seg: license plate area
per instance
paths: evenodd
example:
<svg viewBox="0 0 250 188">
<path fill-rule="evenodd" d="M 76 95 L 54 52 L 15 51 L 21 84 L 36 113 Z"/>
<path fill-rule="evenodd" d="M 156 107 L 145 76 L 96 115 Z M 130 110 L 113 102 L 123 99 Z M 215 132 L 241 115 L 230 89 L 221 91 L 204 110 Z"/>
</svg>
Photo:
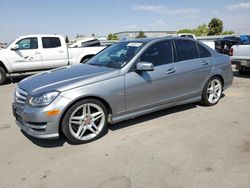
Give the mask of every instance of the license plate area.
<svg viewBox="0 0 250 188">
<path fill-rule="evenodd" d="M 250 67 L 250 61 L 246 60 L 242 61 L 241 62 L 241 66 L 245 66 Z"/>
</svg>

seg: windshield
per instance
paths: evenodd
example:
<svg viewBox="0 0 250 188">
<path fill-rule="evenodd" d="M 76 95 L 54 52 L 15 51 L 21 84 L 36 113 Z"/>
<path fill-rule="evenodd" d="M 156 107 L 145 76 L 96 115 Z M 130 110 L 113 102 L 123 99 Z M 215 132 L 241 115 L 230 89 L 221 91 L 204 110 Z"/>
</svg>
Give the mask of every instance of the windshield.
<svg viewBox="0 0 250 188">
<path fill-rule="evenodd" d="M 93 65 L 100 66 L 104 66 L 112 68 L 116 68 L 119 69 L 126 65 L 144 45 L 144 43 L 136 42 L 121 42 L 114 44 L 107 48 L 102 51 L 88 61 L 88 64 Z"/>
</svg>

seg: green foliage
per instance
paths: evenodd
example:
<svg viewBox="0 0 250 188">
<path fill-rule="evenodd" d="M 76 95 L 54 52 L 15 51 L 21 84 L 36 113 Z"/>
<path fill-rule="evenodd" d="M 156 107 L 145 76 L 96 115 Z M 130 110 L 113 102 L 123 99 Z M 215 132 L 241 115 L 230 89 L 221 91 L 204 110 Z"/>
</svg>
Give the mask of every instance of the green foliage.
<svg viewBox="0 0 250 188">
<path fill-rule="evenodd" d="M 182 29 L 177 32 L 178 34 L 183 33 L 187 33 L 194 34 L 194 30 L 190 29 Z"/>
<path fill-rule="evenodd" d="M 65 41 L 67 43 L 69 43 L 69 40 L 67 35 L 66 34 Z"/>
<path fill-rule="evenodd" d="M 225 35 L 230 35 L 235 34 L 235 32 L 230 30 L 225 30 L 227 31 L 224 31 L 220 34 Z"/>
<path fill-rule="evenodd" d="M 107 38 L 107 40 L 118 40 L 118 36 L 114 34 L 109 34 Z"/>
<path fill-rule="evenodd" d="M 223 21 L 217 18 L 214 18 L 209 22 L 208 27 L 208 35 L 220 35 L 222 33 L 223 29 Z"/>
<path fill-rule="evenodd" d="M 182 29 L 177 32 L 180 33 L 188 33 L 193 34 L 197 36 L 217 35 L 223 34 L 224 35 L 228 35 L 235 34 L 235 32 L 233 31 L 223 31 L 223 21 L 217 18 L 213 18 L 209 23 L 207 26 L 207 24 L 203 24 L 198 26 L 194 29 Z"/>
<path fill-rule="evenodd" d="M 144 32 L 142 31 L 140 31 L 138 35 L 137 34 L 136 38 L 146 38 L 146 36 Z"/>
<path fill-rule="evenodd" d="M 203 36 L 207 35 L 208 31 L 208 28 L 206 24 L 201 24 L 203 25 L 200 25 L 194 29 L 182 29 L 177 32 L 178 34 L 181 33 L 188 33 L 193 34 L 197 36 Z"/>
<path fill-rule="evenodd" d="M 200 25 L 194 29 L 194 33 L 192 34 L 195 34 L 197 36 L 206 36 L 208 33 L 208 26 L 205 24 L 201 24 L 203 25 Z"/>
</svg>

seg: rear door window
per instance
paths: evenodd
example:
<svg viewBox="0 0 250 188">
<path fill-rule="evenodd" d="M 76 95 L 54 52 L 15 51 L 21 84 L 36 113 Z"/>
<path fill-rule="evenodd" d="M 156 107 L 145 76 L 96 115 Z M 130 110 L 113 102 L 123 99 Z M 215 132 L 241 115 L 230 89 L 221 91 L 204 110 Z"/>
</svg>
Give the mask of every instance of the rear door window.
<svg viewBox="0 0 250 188">
<path fill-rule="evenodd" d="M 175 40 L 176 54 L 176 61 L 183 61 L 187 60 L 194 59 L 198 58 L 199 56 L 196 44 L 194 41 L 188 40 L 183 40 L 179 39 L 181 40 Z"/>
<path fill-rule="evenodd" d="M 172 63 L 173 61 L 172 48 L 172 44 L 171 40 L 167 40 L 165 41 L 159 42 L 151 46 L 144 52 L 140 58 L 140 61 L 149 62 L 153 63 L 154 66 L 157 66 L 165 64 Z"/>
<path fill-rule="evenodd" d="M 57 37 L 42 37 L 42 42 L 43 48 L 54 48 L 59 47 L 61 46 L 61 42 L 59 38 Z"/>
<path fill-rule="evenodd" d="M 210 52 L 204 47 L 200 44 L 198 42 L 197 45 L 199 53 L 200 58 L 211 57 L 212 56 Z"/>
</svg>

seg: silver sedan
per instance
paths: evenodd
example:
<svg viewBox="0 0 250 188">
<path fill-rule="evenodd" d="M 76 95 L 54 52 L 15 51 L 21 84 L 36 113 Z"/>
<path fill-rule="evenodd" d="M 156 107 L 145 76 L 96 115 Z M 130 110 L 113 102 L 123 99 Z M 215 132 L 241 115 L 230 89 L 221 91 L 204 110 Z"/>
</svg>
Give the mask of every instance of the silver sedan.
<svg viewBox="0 0 250 188">
<path fill-rule="evenodd" d="M 64 134 L 71 142 L 76 144 L 90 142 L 102 136 L 107 130 L 107 124 L 116 123 L 131 118 L 155 111 L 174 106 L 188 103 L 199 102 L 205 105 L 211 106 L 216 104 L 220 100 L 223 90 L 227 89 L 232 83 L 233 76 L 229 57 L 218 53 L 198 41 L 190 39 L 177 37 L 166 37 L 168 38 L 150 39 L 141 39 L 116 43 L 102 51 L 85 64 L 70 66 L 56 69 L 30 77 L 20 82 L 15 92 L 15 98 L 13 104 L 13 112 L 17 123 L 23 131 L 32 136 L 39 138 L 54 138 Z"/>
</svg>

